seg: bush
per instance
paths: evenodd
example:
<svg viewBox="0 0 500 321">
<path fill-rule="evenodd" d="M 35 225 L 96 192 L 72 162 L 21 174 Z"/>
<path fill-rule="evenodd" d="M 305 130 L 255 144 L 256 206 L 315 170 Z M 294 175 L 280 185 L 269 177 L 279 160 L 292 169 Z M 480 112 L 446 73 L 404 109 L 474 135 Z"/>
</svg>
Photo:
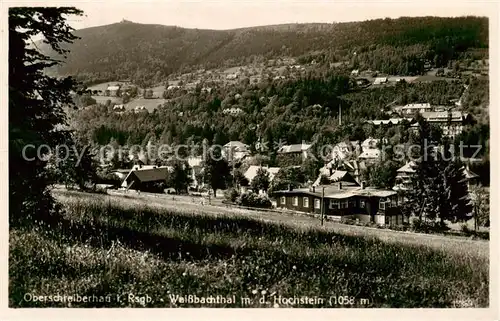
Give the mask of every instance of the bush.
<svg viewBox="0 0 500 321">
<path fill-rule="evenodd" d="M 429 221 L 417 218 L 414 218 L 411 222 L 411 230 L 415 232 L 429 233 L 444 232 L 448 230 L 450 229 L 448 228 L 444 222 Z"/>
<path fill-rule="evenodd" d="M 239 196 L 240 196 L 239 192 L 235 188 L 231 188 L 227 190 L 226 190 L 224 194 L 224 196 L 225 200 L 231 202 L 231 203 L 235 203 L 238 197 Z"/>
<path fill-rule="evenodd" d="M 250 207 L 267 208 L 271 208 L 272 204 L 268 197 L 263 195 L 259 195 L 251 191 L 244 193 L 239 196 L 236 198 L 236 202 L 238 205 Z"/>
</svg>

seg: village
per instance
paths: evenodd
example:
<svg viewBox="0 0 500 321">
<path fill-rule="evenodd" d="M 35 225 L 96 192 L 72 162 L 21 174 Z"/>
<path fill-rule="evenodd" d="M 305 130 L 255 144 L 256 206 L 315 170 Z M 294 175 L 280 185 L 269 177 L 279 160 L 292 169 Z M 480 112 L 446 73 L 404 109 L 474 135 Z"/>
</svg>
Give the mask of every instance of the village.
<svg viewBox="0 0 500 321">
<path fill-rule="evenodd" d="M 277 152 L 279 158 L 288 160 L 284 167 L 272 167 L 259 163 L 259 150 L 238 141 L 231 141 L 221 147 L 222 156 L 229 166 L 233 177 L 243 174 L 243 182 L 235 184 L 237 196 L 247 193 L 255 194 L 255 198 L 269 199 L 269 202 L 253 203 L 244 204 L 246 208 L 269 209 L 280 211 L 310 214 L 334 221 L 388 227 L 401 226 L 410 222 L 410 218 L 402 212 L 401 206 L 405 201 L 405 193 L 412 188 L 412 178 L 415 171 L 415 161 L 407 161 L 405 165 L 397 170 L 394 186 L 388 190 L 369 186 L 360 173 L 368 167 L 378 163 L 386 156 L 384 145 L 388 144 L 387 140 L 371 138 L 361 141 L 343 141 L 332 144 L 328 150 L 329 155 L 324 159 L 324 165 L 316 174 L 316 179 L 301 183 L 282 181 L 276 183 L 274 179 L 290 169 L 300 169 L 307 160 L 313 157 L 313 144 L 308 142 L 297 144 L 279 144 Z M 414 119 L 416 114 L 421 115 L 428 123 L 439 126 L 445 136 L 452 139 L 461 133 L 471 122 L 471 116 L 451 107 L 433 106 L 427 103 L 417 104 L 413 103 L 402 106 L 392 106 L 389 120 L 378 120 L 366 121 L 370 126 L 397 126 L 404 122 L 409 123 L 412 131 L 417 131 L 418 124 Z M 139 156 L 131 169 L 117 169 L 112 172 L 119 180 L 119 186 L 108 186 L 126 194 L 130 192 L 151 192 L 163 194 L 176 194 L 172 188 L 152 190 L 152 186 L 161 186 L 174 167 L 148 163 L 148 158 Z M 202 197 L 201 204 L 212 204 L 224 197 L 223 203 L 236 206 L 235 197 L 227 196 L 228 191 L 216 198 L 203 177 L 205 172 L 203 157 L 191 155 L 185 158 L 185 164 L 189 179 L 189 187 L 182 194 Z M 469 165 L 482 161 L 477 158 L 463 158 L 464 166 L 462 170 L 470 192 L 479 184 L 479 175 L 470 170 Z M 460 102 L 456 101 L 454 106 L 459 108 Z M 276 189 L 277 185 L 283 189 Z"/>
<path fill-rule="evenodd" d="M 208 70 L 203 68 L 184 73 L 175 73 L 171 75 L 162 83 L 150 88 L 142 88 L 128 80 L 122 80 L 98 84 L 88 87 L 93 98 L 99 103 L 110 101 L 113 111 L 119 114 L 126 112 L 138 113 L 145 112 L 152 112 L 166 102 L 197 90 L 209 93 L 218 87 L 242 84 L 252 85 L 261 83 L 265 80 L 275 82 L 299 79 L 318 68 L 323 68 L 314 59 L 310 62 L 298 63 L 297 58 L 289 57 L 274 59 L 270 59 L 263 62 L 256 62 L 241 66 Z M 467 66 L 463 65 L 460 72 L 445 68 L 431 68 L 430 62 L 426 64 L 426 75 L 408 76 L 387 75 L 378 71 L 354 69 L 350 70 L 352 81 L 361 89 L 368 89 L 395 85 L 402 82 L 411 83 L 430 82 L 438 80 L 452 81 L 465 75 L 476 77 L 487 77 L 489 70 L 489 59 L 475 61 Z M 342 70 L 349 69 L 352 64 L 348 61 L 329 63 L 327 69 L 332 70 Z M 228 108 L 222 112 L 236 116 L 244 111 L 238 108 Z M 444 111 L 449 110 L 449 106 L 434 106 L 432 111 Z M 402 115 L 408 115 L 417 108 L 407 106 Z M 450 103 L 460 107 L 462 102 L 458 100 Z"/>
<path fill-rule="evenodd" d="M 180 4 L 163 3 L 89 7 L 8 7 L 8 137 L 8 229 L 8 304 L 11 312 L 24 308 L 128 308 L 170 308 L 201 308 L 205 318 L 209 308 L 281 308 L 294 314 L 290 308 L 316 308 L 324 312 L 370 308 L 433 309 L 460 308 L 462 317 L 478 308 L 487 315 L 494 285 L 490 277 L 494 261 L 491 255 L 490 166 L 490 17 L 470 15 L 471 10 L 443 12 L 411 10 L 397 17 L 380 10 L 339 10 L 332 4 L 251 4 L 253 13 L 235 4 Z"/>
</svg>

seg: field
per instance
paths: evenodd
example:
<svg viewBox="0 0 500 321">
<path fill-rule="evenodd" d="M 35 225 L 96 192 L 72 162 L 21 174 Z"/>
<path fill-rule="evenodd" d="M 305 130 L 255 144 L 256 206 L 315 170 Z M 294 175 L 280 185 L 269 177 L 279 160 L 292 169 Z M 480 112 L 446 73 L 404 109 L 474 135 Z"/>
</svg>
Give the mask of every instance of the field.
<svg viewBox="0 0 500 321">
<path fill-rule="evenodd" d="M 112 82 L 108 82 L 96 84 L 92 86 L 89 86 L 88 89 L 93 90 L 99 90 L 103 92 L 110 86 L 119 85 L 124 85 L 128 83 L 118 81 L 114 81 Z"/>
<path fill-rule="evenodd" d="M 167 101 L 164 99 L 151 99 L 139 98 L 135 98 L 125 105 L 126 110 L 132 110 L 137 106 L 145 106 L 145 108 L 149 111 L 147 112 L 151 112 L 160 105 L 164 106 L 162 105 Z"/>
<path fill-rule="evenodd" d="M 161 201 L 143 200 L 129 196 L 112 196 L 56 191 L 56 195 L 66 210 L 53 229 L 10 230 L 10 307 L 44 306 L 67 307 L 68 302 L 32 302 L 25 299 L 25 293 L 50 296 L 55 294 L 103 297 L 109 296 L 109 302 L 84 302 L 71 304 L 80 307 L 118 306 L 175 307 L 201 306 L 218 307 L 481 307 L 488 307 L 489 259 L 483 248 L 489 243 L 454 239 L 437 247 L 413 243 L 404 238 L 392 237 L 385 241 L 374 235 L 356 235 L 335 225 L 313 226 L 304 218 L 293 216 L 282 222 L 273 221 L 275 213 L 243 213 L 216 212 L 216 207 L 198 207 L 194 212 L 179 202 L 173 211 Z M 201 298 L 225 298 L 226 302 L 215 304 L 180 303 L 177 295 Z M 265 214 L 272 216 L 267 221 L 260 218 Z"/>
</svg>

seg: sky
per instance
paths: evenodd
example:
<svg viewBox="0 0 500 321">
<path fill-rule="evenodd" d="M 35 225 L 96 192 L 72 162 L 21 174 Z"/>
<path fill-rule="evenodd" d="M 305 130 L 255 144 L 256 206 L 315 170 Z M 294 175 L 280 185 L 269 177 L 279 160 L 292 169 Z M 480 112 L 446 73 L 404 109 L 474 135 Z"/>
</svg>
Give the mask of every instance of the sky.
<svg viewBox="0 0 500 321">
<path fill-rule="evenodd" d="M 119 22 L 123 19 L 138 23 L 172 25 L 189 28 L 210 29 L 227 29 L 263 25 L 289 23 L 324 22 L 329 23 L 335 22 L 358 21 L 387 17 L 394 18 L 405 16 L 452 16 L 475 15 L 488 16 L 492 11 L 486 2 L 460 0 L 456 1 L 440 0 L 403 1 L 373 0 L 352 1 L 342 0 L 335 1 L 315 0 L 288 1 L 282 0 L 258 0 L 250 1 L 234 0 L 184 1 L 178 0 L 150 1 L 141 2 L 133 1 L 109 1 L 105 2 L 89 1 L 73 1 L 69 3 L 62 1 L 46 1 L 37 3 L 32 1 L 17 1 L 17 4 L 34 5 L 70 5 L 84 10 L 86 17 L 70 18 L 70 24 L 77 29 L 109 24 Z"/>
</svg>

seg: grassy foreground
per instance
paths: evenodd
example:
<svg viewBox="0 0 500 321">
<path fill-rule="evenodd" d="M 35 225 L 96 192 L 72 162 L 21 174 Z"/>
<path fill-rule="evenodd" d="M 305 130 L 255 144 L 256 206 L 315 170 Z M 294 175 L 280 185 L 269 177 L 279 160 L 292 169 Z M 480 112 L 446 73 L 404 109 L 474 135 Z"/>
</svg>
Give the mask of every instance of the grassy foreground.
<svg viewBox="0 0 500 321">
<path fill-rule="evenodd" d="M 98 200 L 91 202 L 74 199 L 65 199 L 66 214 L 60 220 L 58 229 L 10 230 L 9 268 L 10 272 L 9 303 L 10 307 L 142 307 L 408 307 L 488 307 L 489 262 L 483 257 L 467 256 L 439 251 L 423 246 L 393 244 L 367 237 L 347 235 L 315 229 L 297 228 L 240 217 L 196 215 L 154 208 L 133 208 Z M 68 298 L 62 302 L 62 296 L 72 296 L 72 303 Z M 32 299 L 43 296 L 44 302 Z"/>
</svg>

